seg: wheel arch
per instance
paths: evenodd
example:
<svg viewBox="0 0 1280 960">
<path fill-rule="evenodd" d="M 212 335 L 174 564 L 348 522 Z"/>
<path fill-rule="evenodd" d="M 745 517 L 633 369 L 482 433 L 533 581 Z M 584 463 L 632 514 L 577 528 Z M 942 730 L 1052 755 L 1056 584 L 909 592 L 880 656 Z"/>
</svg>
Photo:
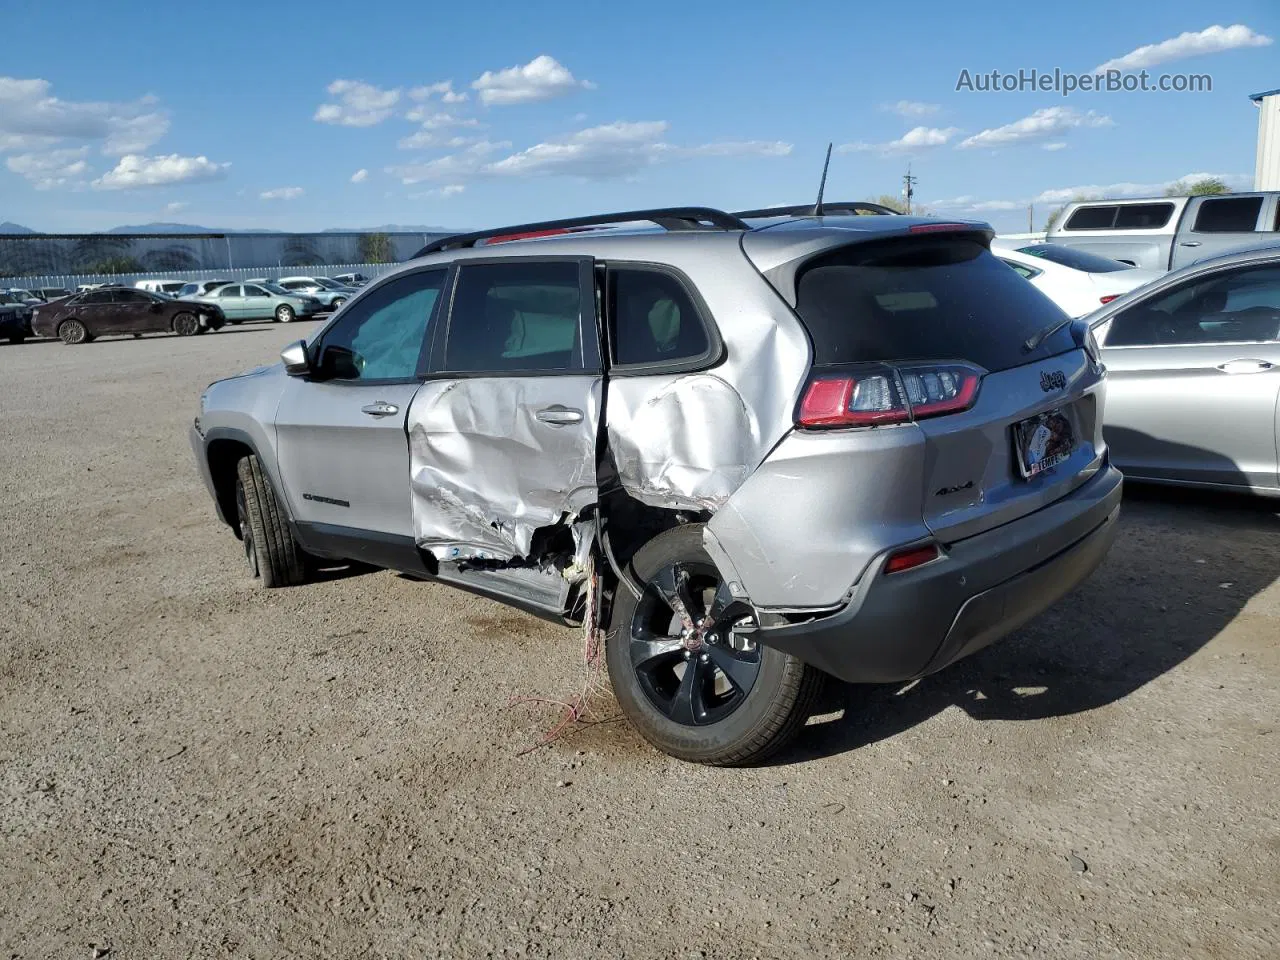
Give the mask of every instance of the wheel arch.
<svg viewBox="0 0 1280 960">
<path fill-rule="evenodd" d="M 236 514 L 235 493 L 237 478 L 237 466 L 240 460 L 249 455 L 256 455 L 262 464 L 264 476 L 275 488 L 277 502 L 291 525 L 293 520 L 287 499 L 282 496 L 274 477 L 274 464 L 268 463 L 249 434 L 233 427 L 212 428 L 206 435 L 204 454 L 214 488 L 219 515 L 239 538 L 240 534 L 235 521 Z"/>
</svg>

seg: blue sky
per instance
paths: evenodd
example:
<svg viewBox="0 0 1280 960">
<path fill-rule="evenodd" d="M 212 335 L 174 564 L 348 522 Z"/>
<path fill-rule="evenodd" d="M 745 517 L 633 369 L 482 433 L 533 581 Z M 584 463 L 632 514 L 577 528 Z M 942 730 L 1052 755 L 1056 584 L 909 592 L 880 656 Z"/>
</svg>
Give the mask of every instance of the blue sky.
<svg viewBox="0 0 1280 960">
<path fill-rule="evenodd" d="M 1280 4 L 1270 0 L 1017 4 L 799 2 L 483 3 L 222 2 L 212 5 L 66 0 L 12 9 L 0 83 L 0 217 L 46 231 L 78 232 L 164 219 L 217 227 L 305 230 L 403 223 L 472 227 L 627 208 L 693 203 L 732 208 L 812 199 L 827 141 L 837 144 L 826 196 L 859 200 L 899 190 L 908 161 L 919 180 L 916 197 L 940 214 L 988 219 L 1004 230 L 1026 229 L 1028 203 L 1034 203 L 1037 229 L 1058 200 L 1074 192 L 1142 194 L 1190 174 L 1224 175 L 1237 189 L 1251 186 L 1257 122 L 1248 94 L 1280 86 Z M 959 72 L 1088 71 L 1119 58 L 1120 66 L 1160 73 L 1209 73 L 1214 89 L 1209 93 L 956 92 Z"/>
</svg>

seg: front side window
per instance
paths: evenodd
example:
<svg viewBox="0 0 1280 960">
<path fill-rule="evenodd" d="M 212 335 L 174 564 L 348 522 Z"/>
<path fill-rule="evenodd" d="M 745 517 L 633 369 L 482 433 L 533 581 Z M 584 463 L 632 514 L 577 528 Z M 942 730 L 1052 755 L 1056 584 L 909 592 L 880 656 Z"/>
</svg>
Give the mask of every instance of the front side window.
<svg viewBox="0 0 1280 960">
<path fill-rule="evenodd" d="M 408 380 L 417 376 L 431 320 L 448 272 L 444 270 L 432 270 L 403 275 L 384 284 L 350 305 L 337 323 L 326 332 L 321 343 L 318 364 L 322 376 L 329 379 L 369 381 Z"/>
<path fill-rule="evenodd" d="M 450 321 L 444 361 L 445 369 L 454 372 L 561 372 L 583 370 L 578 327 L 583 313 L 579 264 L 573 261 L 464 264 L 460 270 Z"/>
<path fill-rule="evenodd" d="M 1254 232 L 1263 201 L 1263 197 L 1231 197 L 1203 201 L 1197 215 L 1193 230 L 1197 232 Z"/>
<path fill-rule="evenodd" d="M 1106 335 L 1106 346 L 1157 346 L 1272 341 L 1280 339 L 1280 265 L 1235 270 L 1183 284 L 1168 292 L 1133 305 L 1115 316 Z"/>
<path fill-rule="evenodd" d="M 250 297 L 262 297 L 269 296 L 267 291 L 255 285 L 246 285 L 244 288 L 244 295 Z"/>
<path fill-rule="evenodd" d="M 710 346 L 706 330 L 688 292 L 681 281 L 670 273 L 645 268 L 611 267 L 609 271 L 608 306 L 611 327 L 612 357 L 614 365 L 645 365 L 695 359 L 707 355 Z"/>
<path fill-rule="evenodd" d="M 136 290 L 118 290 L 113 293 L 112 298 L 113 302 L 128 304 L 148 303 L 153 302 L 152 298 L 142 291 Z"/>
</svg>

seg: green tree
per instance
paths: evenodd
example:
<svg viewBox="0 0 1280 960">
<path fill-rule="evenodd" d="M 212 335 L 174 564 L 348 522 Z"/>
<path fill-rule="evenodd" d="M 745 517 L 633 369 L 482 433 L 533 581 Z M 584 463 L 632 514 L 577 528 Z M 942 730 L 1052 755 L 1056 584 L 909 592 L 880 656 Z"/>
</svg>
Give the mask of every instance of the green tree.
<svg viewBox="0 0 1280 960">
<path fill-rule="evenodd" d="M 908 213 L 905 201 L 898 195 L 885 194 L 870 198 L 869 201 L 889 208 L 901 214 Z M 916 202 L 912 207 L 911 216 L 928 216 L 932 213 L 929 208 Z"/>
<path fill-rule="evenodd" d="M 1220 178 L 1208 177 L 1192 181 L 1181 180 L 1173 182 L 1165 191 L 1165 196 L 1175 197 L 1186 196 L 1200 196 L 1228 194 L 1232 191 Z"/>
<path fill-rule="evenodd" d="M 358 250 L 359 263 L 388 263 L 395 260 L 390 236 L 385 233 L 367 233 L 359 235 Z"/>
</svg>

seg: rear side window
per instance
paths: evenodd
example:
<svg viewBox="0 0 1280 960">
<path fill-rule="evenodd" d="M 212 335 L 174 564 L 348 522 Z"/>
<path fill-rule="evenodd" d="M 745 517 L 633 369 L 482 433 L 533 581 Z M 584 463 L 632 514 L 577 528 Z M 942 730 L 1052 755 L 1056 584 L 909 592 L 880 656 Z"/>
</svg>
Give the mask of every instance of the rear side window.
<svg viewBox="0 0 1280 960">
<path fill-rule="evenodd" d="M 583 370 L 578 334 L 582 312 L 582 284 L 579 263 L 572 261 L 537 261 L 463 265 L 459 271 L 445 354 L 445 369 L 452 372 L 495 373 L 507 371 L 558 372 Z"/>
<path fill-rule="evenodd" d="M 1074 348 L 1074 341 L 1068 324 L 1030 353 L 1023 352 L 1023 341 L 1066 315 L 1037 289 L 1010 270 L 976 240 L 921 236 L 850 245 L 815 258 L 802 268 L 797 280 L 797 312 L 812 338 L 815 364 L 925 360 L 966 360 L 993 372 L 1017 366 Z"/>
<path fill-rule="evenodd" d="M 1115 221 L 1118 208 L 1114 205 L 1104 205 L 1102 206 L 1085 206 L 1079 208 L 1071 215 L 1063 229 L 1072 230 L 1111 229 Z"/>
<path fill-rule="evenodd" d="M 1280 338 L 1280 267 L 1266 266 L 1228 271 L 1183 284 L 1168 292 L 1135 304 L 1117 314 L 1111 321 L 1106 337 L 1106 346 L 1157 346 L 1270 341 Z"/>
<path fill-rule="evenodd" d="M 613 363 L 618 366 L 668 364 L 705 358 L 710 350 L 710 342 L 700 315 L 683 283 L 675 275 L 659 270 L 628 267 L 609 267 L 608 308 L 611 325 Z"/>
<path fill-rule="evenodd" d="M 217 296 L 220 298 L 230 298 L 243 296 L 239 285 L 229 285 L 217 288 Z"/>
<path fill-rule="evenodd" d="M 1198 212 L 1193 230 L 1197 232 L 1254 232 L 1263 201 L 1263 197 L 1242 197 L 1207 200 L 1203 202 Z"/>
<path fill-rule="evenodd" d="M 1174 205 L 1169 203 L 1119 205 L 1114 225 L 1116 229 L 1157 229 L 1166 225 L 1172 216 Z"/>
</svg>

